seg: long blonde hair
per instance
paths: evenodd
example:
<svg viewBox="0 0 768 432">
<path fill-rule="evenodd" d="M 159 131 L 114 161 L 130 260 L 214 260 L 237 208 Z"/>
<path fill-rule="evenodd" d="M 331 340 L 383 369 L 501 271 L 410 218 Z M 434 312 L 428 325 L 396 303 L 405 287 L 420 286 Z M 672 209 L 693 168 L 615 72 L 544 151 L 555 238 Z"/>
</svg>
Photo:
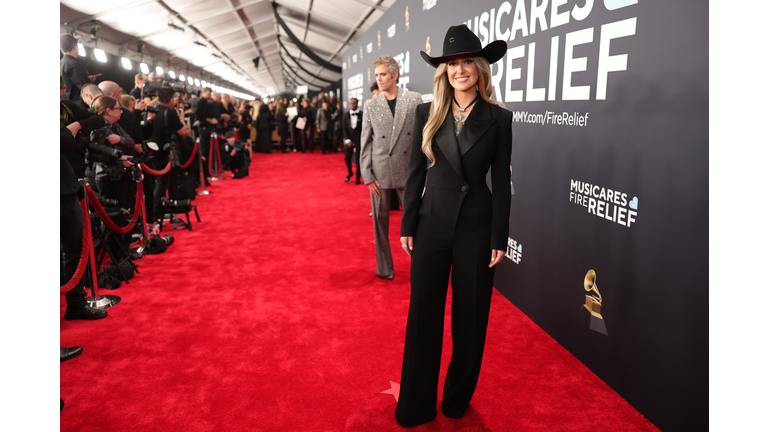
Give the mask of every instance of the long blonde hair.
<svg viewBox="0 0 768 432">
<path fill-rule="evenodd" d="M 434 87 L 434 98 L 431 105 L 428 120 L 423 129 L 422 151 L 426 156 L 429 162 L 428 169 L 435 165 L 436 159 L 432 147 L 432 141 L 435 134 L 441 126 L 447 115 L 453 101 L 454 91 L 453 87 L 450 85 L 447 74 L 447 64 L 444 62 L 438 66 L 433 79 Z M 494 88 L 492 84 L 490 65 L 484 57 L 473 57 L 478 73 L 477 89 L 479 94 L 484 101 L 506 108 L 503 103 L 494 100 Z"/>
</svg>

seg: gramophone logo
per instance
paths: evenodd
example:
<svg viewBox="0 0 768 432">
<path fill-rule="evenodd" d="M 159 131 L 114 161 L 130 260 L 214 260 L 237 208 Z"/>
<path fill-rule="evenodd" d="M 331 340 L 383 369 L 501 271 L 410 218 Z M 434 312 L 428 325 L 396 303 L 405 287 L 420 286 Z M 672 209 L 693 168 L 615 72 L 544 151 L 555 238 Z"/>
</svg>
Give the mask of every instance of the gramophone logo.
<svg viewBox="0 0 768 432">
<path fill-rule="evenodd" d="M 588 292 L 593 292 L 597 294 L 597 296 L 587 294 L 585 297 L 585 303 L 582 307 L 590 313 L 590 329 L 598 332 L 607 335 L 607 331 L 603 317 L 601 313 L 602 307 L 602 297 L 596 285 L 596 272 L 593 270 L 589 270 L 584 279 L 584 289 Z"/>
<path fill-rule="evenodd" d="M 409 28 L 409 10 L 408 6 L 406 6 L 405 13 L 405 22 L 406 32 L 408 32 Z"/>
<path fill-rule="evenodd" d="M 378 31 L 377 36 L 377 46 L 380 51 L 381 48 L 381 33 L 382 32 Z"/>
<path fill-rule="evenodd" d="M 371 81 L 370 68 L 370 66 L 367 70 L 367 82 L 370 82 Z"/>
<path fill-rule="evenodd" d="M 431 47 L 429 35 L 426 40 L 426 44 L 425 51 L 427 54 L 427 55 L 431 55 Z"/>
<path fill-rule="evenodd" d="M 362 62 L 363 58 L 363 48 L 364 47 L 360 46 L 360 59 Z"/>
</svg>

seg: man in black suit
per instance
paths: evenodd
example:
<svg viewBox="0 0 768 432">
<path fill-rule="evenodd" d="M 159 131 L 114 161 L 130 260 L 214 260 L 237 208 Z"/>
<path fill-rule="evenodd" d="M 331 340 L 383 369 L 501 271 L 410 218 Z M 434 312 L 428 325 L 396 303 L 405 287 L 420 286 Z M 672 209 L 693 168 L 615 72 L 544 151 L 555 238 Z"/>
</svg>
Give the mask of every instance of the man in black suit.
<svg viewBox="0 0 768 432">
<path fill-rule="evenodd" d="M 64 81 L 66 87 L 66 91 L 63 96 L 64 100 L 80 101 L 80 90 L 86 84 L 94 81 L 98 77 L 95 75 L 88 76 L 84 67 L 78 60 L 78 41 L 74 36 L 67 34 L 60 35 L 60 46 L 63 56 L 60 61 L 60 74 Z"/>
<path fill-rule="evenodd" d="M 352 161 L 357 167 L 355 185 L 361 184 L 361 174 L 359 164 L 359 151 L 362 128 L 362 113 L 358 108 L 358 101 L 355 97 L 350 100 L 350 110 L 343 116 L 342 123 L 342 130 L 344 141 L 344 146 L 345 162 L 347 166 L 348 172 L 345 182 L 349 181 L 353 174 L 352 169 Z"/>
</svg>

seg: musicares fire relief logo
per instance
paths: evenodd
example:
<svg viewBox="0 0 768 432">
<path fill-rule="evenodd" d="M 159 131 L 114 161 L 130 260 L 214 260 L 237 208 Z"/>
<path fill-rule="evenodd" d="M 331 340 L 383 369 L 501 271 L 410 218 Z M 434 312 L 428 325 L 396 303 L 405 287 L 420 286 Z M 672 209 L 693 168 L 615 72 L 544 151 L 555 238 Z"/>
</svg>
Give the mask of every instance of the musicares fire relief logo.
<svg viewBox="0 0 768 432">
<path fill-rule="evenodd" d="M 593 291 L 598 296 L 586 295 L 585 303 L 582 307 L 590 313 L 590 329 L 605 335 L 607 335 L 607 331 L 603 317 L 601 313 L 603 300 L 596 284 L 596 273 L 594 270 L 590 269 L 585 276 L 583 284 L 584 288 L 587 292 Z"/>
<path fill-rule="evenodd" d="M 607 220 L 630 228 L 636 221 L 638 213 L 638 197 L 634 196 L 631 200 L 628 200 L 628 194 L 576 180 L 570 179 L 570 185 L 569 202 L 585 207 L 588 213 Z"/>
<path fill-rule="evenodd" d="M 522 260 L 522 244 L 513 239 L 508 237 L 508 241 L 507 248 L 505 256 L 516 264 L 520 264 Z"/>
</svg>

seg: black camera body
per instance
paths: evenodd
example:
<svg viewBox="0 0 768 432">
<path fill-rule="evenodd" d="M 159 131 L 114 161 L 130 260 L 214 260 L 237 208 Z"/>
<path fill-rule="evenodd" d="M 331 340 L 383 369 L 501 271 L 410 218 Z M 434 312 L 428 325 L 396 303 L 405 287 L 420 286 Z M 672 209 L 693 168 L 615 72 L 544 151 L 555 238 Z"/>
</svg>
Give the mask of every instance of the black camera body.
<svg viewBox="0 0 768 432">
<path fill-rule="evenodd" d="M 92 131 L 90 138 L 81 133 L 78 133 L 77 138 L 80 142 L 84 144 L 86 151 L 86 159 L 90 162 L 110 162 L 121 158 L 124 153 L 122 149 L 115 147 L 98 143 L 106 140 L 109 134 L 107 130 L 103 128 Z"/>
</svg>

